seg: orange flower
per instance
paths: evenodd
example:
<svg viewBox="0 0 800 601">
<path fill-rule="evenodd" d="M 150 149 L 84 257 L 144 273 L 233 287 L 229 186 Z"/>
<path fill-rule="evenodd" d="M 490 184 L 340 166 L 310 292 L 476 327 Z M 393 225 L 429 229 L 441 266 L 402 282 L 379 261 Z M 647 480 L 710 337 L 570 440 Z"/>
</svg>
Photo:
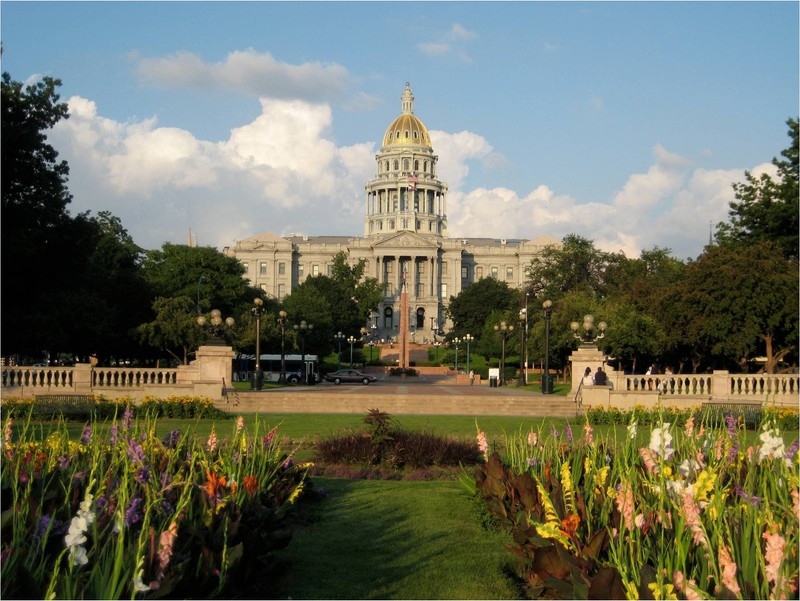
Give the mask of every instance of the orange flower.
<svg viewBox="0 0 800 601">
<path fill-rule="evenodd" d="M 258 489 L 258 482 L 256 476 L 245 476 L 243 480 L 244 480 L 244 485 L 245 489 L 252 498 L 256 493 Z"/>
<path fill-rule="evenodd" d="M 573 537 L 576 533 L 580 522 L 580 518 L 578 514 L 571 514 L 562 520 L 561 523 L 563 530 L 564 534 L 569 537 Z"/>
<path fill-rule="evenodd" d="M 206 473 L 207 480 L 203 486 L 211 498 L 216 497 L 219 489 L 224 487 L 228 484 L 225 476 L 220 476 L 207 470 Z"/>
</svg>

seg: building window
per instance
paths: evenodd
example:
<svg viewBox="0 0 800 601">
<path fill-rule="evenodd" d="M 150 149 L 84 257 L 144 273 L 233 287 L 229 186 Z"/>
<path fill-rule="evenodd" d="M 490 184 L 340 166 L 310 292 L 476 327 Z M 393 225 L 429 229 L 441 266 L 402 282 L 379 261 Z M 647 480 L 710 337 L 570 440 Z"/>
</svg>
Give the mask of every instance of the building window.
<svg viewBox="0 0 800 601">
<path fill-rule="evenodd" d="M 302 278 L 304 275 L 304 265 L 298 263 L 297 270 L 298 279 Z"/>
<path fill-rule="evenodd" d="M 285 294 L 285 285 L 283 284 L 279 284 L 278 287 L 278 297 L 281 301 L 284 298 Z"/>
<path fill-rule="evenodd" d="M 427 173 L 428 169 L 428 161 L 424 161 L 423 166 L 423 172 L 426 173 Z"/>
<path fill-rule="evenodd" d="M 312 276 L 317 276 L 320 274 L 319 265 L 315 264 L 316 265 L 312 265 Z"/>
<path fill-rule="evenodd" d="M 479 280 L 483 278 L 483 268 L 481 267 L 477 267 L 476 270 L 476 280 Z"/>
<path fill-rule="evenodd" d="M 390 219 L 389 222 L 389 229 L 392 230 L 395 228 L 395 221 L 394 219 Z"/>
<path fill-rule="evenodd" d="M 393 309 L 390 307 L 386 307 L 384 310 L 384 328 L 392 329 L 393 325 Z"/>
<path fill-rule="evenodd" d="M 265 262 L 261 262 L 259 266 L 259 271 L 260 275 L 267 275 L 267 263 Z"/>
<path fill-rule="evenodd" d="M 420 161 L 416 160 L 414 162 L 414 171 L 419 171 L 419 162 Z"/>
<path fill-rule="evenodd" d="M 417 286 L 417 297 L 423 297 L 424 295 L 424 284 L 422 283 L 418 283 Z"/>
<path fill-rule="evenodd" d="M 464 281 L 465 280 L 468 278 L 468 267 L 464 266 L 462 266 L 461 269 L 461 277 Z"/>
<path fill-rule="evenodd" d="M 329 265 L 326 265 L 326 273 L 328 277 L 332 276 L 333 271 L 333 267 L 331 264 L 327 264 Z"/>
<path fill-rule="evenodd" d="M 425 271 L 425 261 L 421 261 L 416 263 L 417 267 L 417 274 L 420 275 L 424 275 Z"/>
<path fill-rule="evenodd" d="M 242 265 L 246 273 L 249 269 L 249 263 L 247 262 L 242 262 Z"/>
<path fill-rule="evenodd" d="M 448 268 L 447 270 L 448 263 L 446 262 L 442 262 L 441 265 L 441 273 L 444 277 L 445 276 L 448 274 Z"/>
<path fill-rule="evenodd" d="M 285 264 L 284 262 L 280 262 L 278 266 L 278 274 L 281 275 L 285 275 L 286 271 L 285 268 Z"/>
<path fill-rule="evenodd" d="M 498 268 L 496 267 L 491 267 L 491 277 L 495 279 L 498 279 Z"/>
<path fill-rule="evenodd" d="M 393 164 L 395 172 L 396 171 L 399 169 L 399 162 L 398 160 L 394 160 Z M 398 138 L 399 136 L 399 131 L 398 133 Z"/>
<path fill-rule="evenodd" d="M 447 284 L 441 284 L 441 297 L 442 299 L 446 299 L 447 297 Z"/>
<path fill-rule="evenodd" d="M 514 275 L 513 274 L 513 267 L 507 267 L 506 270 L 506 279 L 509 280 L 513 280 Z"/>
<path fill-rule="evenodd" d="M 418 138 L 418 134 L 417 130 L 414 130 L 413 132 L 413 136 L 415 140 Z"/>
</svg>

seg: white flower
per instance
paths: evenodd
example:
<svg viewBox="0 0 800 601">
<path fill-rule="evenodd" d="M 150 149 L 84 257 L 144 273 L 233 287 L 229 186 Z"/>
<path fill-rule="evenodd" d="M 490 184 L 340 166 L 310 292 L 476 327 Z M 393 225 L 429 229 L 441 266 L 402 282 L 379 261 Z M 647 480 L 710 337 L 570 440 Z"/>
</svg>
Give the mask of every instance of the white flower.
<svg viewBox="0 0 800 601">
<path fill-rule="evenodd" d="M 759 435 L 762 444 L 759 449 L 758 462 L 760 463 L 764 460 L 770 458 L 780 459 L 785 457 L 785 451 L 784 442 L 777 429 L 773 430 L 766 430 Z"/>
<path fill-rule="evenodd" d="M 660 456 L 665 460 L 669 460 L 673 454 L 674 450 L 671 445 L 672 440 L 672 436 L 669 432 L 670 423 L 664 423 L 662 428 L 657 428 L 652 431 L 649 446 L 651 450 Z"/>
<path fill-rule="evenodd" d="M 88 558 L 87 553 L 85 548 L 81 546 L 74 546 L 70 548 L 70 557 L 73 566 L 78 565 L 82 566 L 88 564 Z"/>
<path fill-rule="evenodd" d="M 693 487 L 691 485 L 687 487 L 683 481 L 677 480 L 667 480 L 666 485 L 667 491 L 675 498 L 680 499 L 686 491 L 691 491 Z"/>
<path fill-rule="evenodd" d="M 633 440 L 636 436 L 637 432 L 637 423 L 634 419 L 627 427 L 629 438 L 629 439 Z"/>
<path fill-rule="evenodd" d="M 73 547 L 84 544 L 87 540 L 83 529 L 75 527 L 74 522 L 75 518 L 73 518 L 73 522 L 70 526 L 69 530 L 65 538 L 65 543 L 67 547 Z"/>
<path fill-rule="evenodd" d="M 686 459 L 679 465 L 677 469 L 680 474 L 685 478 L 695 474 L 700 466 L 698 462 L 693 459 Z"/>
</svg>

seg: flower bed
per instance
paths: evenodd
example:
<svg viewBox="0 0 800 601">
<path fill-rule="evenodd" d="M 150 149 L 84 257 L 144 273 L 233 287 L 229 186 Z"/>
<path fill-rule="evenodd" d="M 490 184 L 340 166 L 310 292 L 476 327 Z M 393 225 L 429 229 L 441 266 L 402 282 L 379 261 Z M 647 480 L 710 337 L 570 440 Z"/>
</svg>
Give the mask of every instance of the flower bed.
<svg viewBox="0 0 800 601">
<path fill-rule="evenodd" d="M 107 440 L 93 436 L 93 423 L 87 424 L 79 441 L 70 440 L 63 421 L 43 441 L 29 421 L 5 419 L 0 480 L 2 504 L 2 543 L 0 583 L 3 598 L 113 599 L 138 597 L 208 598 L 245 584 L 250 573 L 261 575 L 270 563 L 270 552 L 288 543 L 290 535 L 283 520 L 302 492 L 309 465 L 297 465 L 277 444 L 276 429 L 268 431 L 257 422 L 249 432 L 240 417 L 229 434 L 220 441 L 215 428 L 205 443 L 188 433 L 173 431 L 160 440 L 155 434 L 156 419 L 150 416 L 135 421 L 130 406 L 112 423 Z"/>
<path fill-rule="evenodd" d="M 630 421 L 627 440 L 596 439 L 588 421 L 577 438 L 568 427 L 563 433 L 535 431 L 505 438 L 505 456 L 488 455 L 488 445 L 479 432 L 478 441 L 488 458 L 477 470 L 473 491 L 481 495 L 495 523 L 511 531 L 514 542 L 507 547 L 518 558 L 518 573 L 526 583 L 531 597 L 661 599 L 739 598 L 762 599 L 796 598 L 798 586 L 798 557 L 800 502 L 797 443 L 786 449 L 778 427 L 771 421 L 763 422 L 757 444 L 747 447 L 744 429 L 729 417 L 725 428 L 708 428 L 690 415 L 680 427 L 661 418 L 651 432 L 648 447 L 636 445 L 638 422 Z"/>
</svg>

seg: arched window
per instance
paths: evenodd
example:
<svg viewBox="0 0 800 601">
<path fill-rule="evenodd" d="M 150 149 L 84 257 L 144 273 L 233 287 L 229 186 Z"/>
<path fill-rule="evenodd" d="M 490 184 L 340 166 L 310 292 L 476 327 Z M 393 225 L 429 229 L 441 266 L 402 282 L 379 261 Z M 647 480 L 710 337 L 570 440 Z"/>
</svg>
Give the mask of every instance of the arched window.
<svg viewBox="0 0 800 601">
<path fill-rule="evenodd" d="M 416 312 L 416 329 L 420 329 L 424 328 L 425 324 L 425 310 L 423 307 L 419 307 Z"/>
<path fill-rule="evenodd" d="M 414 162 L 414 171 L 419 171 L 419 162 L 420 161 L 416 160 Z"/>
<path fill-rule="evenodd" d="M 399 161 L 395 159 L 394 162 L 394 169 L 396 172 L 399 168 Z"/>
<path fill-rule="evenodd" d="M 418 132 L 415 130 L 414 129 L 413 136 L 415 140 L 418 138 Z"/>
<path fill-rule="evenodd" d="M 408 171 L 409 167 L 409 159 L 405 158 L 407 159 L 403 159 L 403 167 L 404 171 Z"/>
<path fill-rule="evenodd" d="M 385 168 L 386 172 L 388 172 L 390 168 L 390 164 L 388 160 L 386 160 L 385 163 Z"/>
<path fill-rule="evenodd" d="M 405 138 L 408 139 L 409 137 L 409 132 L 407 129 L 405 132 Z"/>
<path fill-rule="evenodd" d="M 424 161 L 423 166 L 423 172 L 427 173 L 428 171 L 428 161 Z"/>
<path fill-rule="evenodd" d="M 384 328 L 392 329 L 393 325 L 393 309 L 390 307 L 385 307 L 384 312 Z"/>
</svg>

